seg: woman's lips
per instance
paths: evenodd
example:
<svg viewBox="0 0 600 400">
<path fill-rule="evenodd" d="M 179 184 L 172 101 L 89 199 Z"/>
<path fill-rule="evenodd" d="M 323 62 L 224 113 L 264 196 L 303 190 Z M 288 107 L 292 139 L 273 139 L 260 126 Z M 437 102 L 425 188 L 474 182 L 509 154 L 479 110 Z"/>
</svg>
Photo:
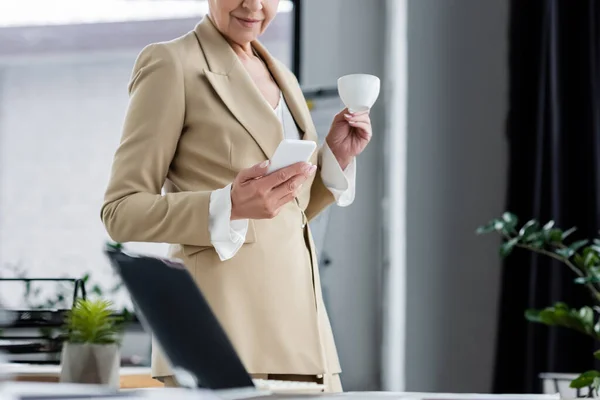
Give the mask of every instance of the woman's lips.
<svg viewBox="0 0 600 400">
<path fill-rule="evenodd" d="M 248 19 L 237 17 L 235 17 L 238 22 L 243 26 L 248 28 L 252 28 L 253 27 L 257 24 L 261 22 L 260 20 Z"/>
</svg>

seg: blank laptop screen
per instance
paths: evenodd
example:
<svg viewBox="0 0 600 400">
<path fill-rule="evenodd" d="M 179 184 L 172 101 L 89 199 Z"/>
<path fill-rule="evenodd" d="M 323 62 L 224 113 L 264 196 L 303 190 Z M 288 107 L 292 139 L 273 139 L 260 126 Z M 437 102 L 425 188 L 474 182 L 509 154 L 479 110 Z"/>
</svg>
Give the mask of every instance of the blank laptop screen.
<svg viewBox="0 0 600 400">
<path fill-rule="evenodd" d="M 120 275 L 132 298 L 139 318 L 150 330 L 173 366 L 181 368 L 192 374 L 197 380 L 200 387 L 216 390 L 254 387 L 252 379 L 246 370 L 223 329 L 191 276 L 182 264 L 147 256 L 133 256 L 118 250 L 109 249 L 106 253 Z"/>
</svg>

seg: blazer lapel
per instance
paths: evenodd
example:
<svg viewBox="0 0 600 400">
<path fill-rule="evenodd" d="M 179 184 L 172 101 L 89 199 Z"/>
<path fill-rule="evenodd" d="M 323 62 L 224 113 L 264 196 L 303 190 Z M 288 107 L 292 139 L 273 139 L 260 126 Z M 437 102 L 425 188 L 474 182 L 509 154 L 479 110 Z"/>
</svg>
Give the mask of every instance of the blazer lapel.
<svg viewBox="0 0 600 400">
<path fill-rule="evenodd" d="M 204 71 L 206 77 L 216 92 L 234 116 L 245 128 L 249 132 L 269 160 L 272 157 L 278 145 L 283 138 L 283 130 L 276 115 L 248 74 L 240 60 L 225 39 L 212 23 L 207 16 L 197 25 L 195 31 L 205 55 L 209 68 Z"/>
<path fill-rule="evenodd" d="M 257 52 L 265 62 L 283 94 L 284 98 L 297 125 L 301 132 L 304 140 L 316 140 L 315 133 L 307 129 L 310 125 L 311 116 L 306 105 L 306 101 L 298 84 L 294 77 L 287 71 L 275 60 L 264 46 L 259 41 L 254 41 L 253 46 Z"/>
</svg>

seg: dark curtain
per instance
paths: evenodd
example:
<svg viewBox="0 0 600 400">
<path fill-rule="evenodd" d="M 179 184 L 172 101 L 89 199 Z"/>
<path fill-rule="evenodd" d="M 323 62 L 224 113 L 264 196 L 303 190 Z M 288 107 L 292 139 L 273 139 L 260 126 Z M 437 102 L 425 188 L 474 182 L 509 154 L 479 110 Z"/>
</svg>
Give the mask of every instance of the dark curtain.
<svg viewBox="0 0 600 400">
<path fill-rule="evenodd" d="M 556 220 L 557 226 L 565 229 L 575 225 L 578 229 L 572 240 L 598 236 L 600 222 L 600 0 L 511 0 L 509 32 L 509 110 L 507 124 L 507 137 L 509 145 L 509 176 L 506 208 L 524 219 L 535 218 L 541 221 Z M 535 393 L 541 391 L 540 372 L 576 373 L 595 367 L 592 352 L 600 346 L 584 336 L 564 329 L 555 329 L 527 322 L 524 318 L 526 308 L 542 308 L 562 300 L 574 308 L 591 304 L 589 295 L 582 286 L 575 284 L 573 273 L 562 265 L 519 249 L 508 257 L 503 265 L 494 384 L 494 393 Z"/>
</svg>

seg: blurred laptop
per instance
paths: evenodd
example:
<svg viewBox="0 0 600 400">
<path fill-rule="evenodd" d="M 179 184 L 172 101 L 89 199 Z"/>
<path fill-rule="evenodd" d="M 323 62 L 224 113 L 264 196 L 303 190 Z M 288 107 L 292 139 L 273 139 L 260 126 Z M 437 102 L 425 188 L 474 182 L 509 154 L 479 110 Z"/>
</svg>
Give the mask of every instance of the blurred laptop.
<svg viewBox="0 0 600 400">
<path fill-rule="evenodd" d="M 121 277 L 132 298 L 136 314 L 140 320 L 153 335 L 169 360 L 174 372 L 174 376 L 180 386 L 253 393 L 257 395 L 273 393 L 323 393 L 324 386 L 316 383 L 253 379 L 245 368 L 229 339 L 197 285 L 182 263 L 156 257 L 128 254 L 120 246 L 107 246 L 106 254 Z"/>
</svg>

